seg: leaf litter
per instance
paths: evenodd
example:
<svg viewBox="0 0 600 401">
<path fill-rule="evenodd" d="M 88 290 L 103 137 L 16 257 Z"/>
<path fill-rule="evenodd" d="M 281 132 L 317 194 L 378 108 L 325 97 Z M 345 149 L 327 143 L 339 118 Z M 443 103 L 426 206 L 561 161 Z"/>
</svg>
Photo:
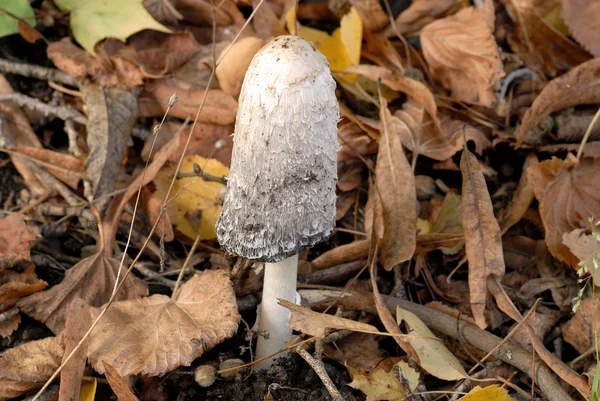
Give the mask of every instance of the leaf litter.
<svg viewBox="0 0 600 401">
<path fill-rule="evenodd" d="M 10 1 L 0 16 L 6 50 L 0 61 L 0 190 L 3 211 L 0 220 L 0 400 L 29 395 L 60 369 L 60 397 L 93 400 L 102 381 L 82 379 L 88 365 L 106 377 L 119 399 L 321 399 L 339 393 L 348 400 L 412 400 L 429 391 L 449 393 L 450 384 L 468 399 L 506 400 L 531 394 L 553 401 L 595 396 L 596 360 L 598 228 L 600 189 L 597 178 L 598 128 L 594 118 L 599 106 L 595 3 L 578 0 L 536 1 L 520 0 L 377 2 L 372 0 L 322 3 L 285 1 L 238 2 L 109 0 L 102 7 L 73 0 L 34 2 Z M 310 366 L 292 353 L 278 365 L 279 373 L 250 371 L 220 372 L 212 387 L 202 388 L 192 381 L 194 365 L 216 366 L 230 358 L 251 362 L 253 341 L 263 333 L 252 330 L 261 284 L 261 265 L 224 255 L 214 237 L 214 224 L 220 211 L 231 154 L 238 99 L 245 72 L 254 54 L 272 37 L 290 32 L 310 40 L 328 59 L 336 80 L 340 109 L 336 229 L 328 241 L 299 254 L 302 306 L 285 304 L 292 312 L 291 325 L 310 352 Z M 507 391 L 495 384 L 480 389 L 467 375 L 508 384 Z M 490 351 L 498 360 L 477 364 Z M 142 377 L 133 387 L 126 380 L 131 374 Z M 363 299 L 358 305 L 344 299 Z"/>
</svg>

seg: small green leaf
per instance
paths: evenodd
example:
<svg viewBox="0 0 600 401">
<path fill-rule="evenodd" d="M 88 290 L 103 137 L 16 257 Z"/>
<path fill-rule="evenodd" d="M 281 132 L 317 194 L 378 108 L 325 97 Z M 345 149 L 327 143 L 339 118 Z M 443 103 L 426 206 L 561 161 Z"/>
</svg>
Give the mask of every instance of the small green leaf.
<svg viewBox="0 0 600 401">
<path fill-rule="evenodd" d="M 35 19 L 34 12 L 27 0 L 3 0 L 0 4 L 0 37 L 2 37 L 18 33 L 18 20 L 4 12 L 3 9 L 14 15 L 23 19 L 33 27 L 35 26 Z"/>
<path fill-rule="evenodd" d="M 171 30 L 153 19 L 143 6 L 141 0 L 105 0 L 101 1 L 79 0 L 55 0 L 55 4 L 63 10 L 70 12 L 70 25 L 74 37 L 85 50 L 95 55 L 94 46 L 100 41 L 109 37 L 115 38 L 124 41 L 131 35 L 145 29 L 150 29 L 170 33 Z"/>
</svg>

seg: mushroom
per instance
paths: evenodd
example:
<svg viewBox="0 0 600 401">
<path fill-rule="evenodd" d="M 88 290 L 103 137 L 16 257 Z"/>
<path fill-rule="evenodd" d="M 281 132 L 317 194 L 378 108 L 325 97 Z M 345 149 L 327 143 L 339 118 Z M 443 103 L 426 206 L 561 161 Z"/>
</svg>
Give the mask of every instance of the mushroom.
<svg viewBox="0 0 600 401">
<path fill-rule="evenodd" d="M 276 302 L 278 298 L 294 302 L 296 297 L 297 264 L 299 252 L 327 239 L 335 227 L 337 167 L 337 123 L 339 119 L 339 108 L 335 92 L 336 84 L 332 77 L 327 60 L 312 44 L 298 37 L 285 35 L 274 38 L 255 55 L 246 73 L 240 95 L 235 127 L 233 153 L 224 204 L 216 226 L 217 240 L 227 252 L 253 260 L 265 262 L 263 292 L 256 357 L 260 358 L 281 350 L 292 331 L 288 326 L 290 312 Z M 257 367 L 266 368 L 272 364 L 271 358 Z"/>
</svg>

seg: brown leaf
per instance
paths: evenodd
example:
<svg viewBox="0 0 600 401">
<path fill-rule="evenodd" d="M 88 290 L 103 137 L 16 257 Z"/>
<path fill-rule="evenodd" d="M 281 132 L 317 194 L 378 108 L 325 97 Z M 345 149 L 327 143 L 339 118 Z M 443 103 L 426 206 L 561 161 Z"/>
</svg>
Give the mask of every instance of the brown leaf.
<svg viewBox="0 0 600 401">
<path fill-rule="evenodd" d="M 362 240 L 360 241 L 354 241 L 354 242 L 336 247 L 324 253 L 313 260 L 310 264 L 312 270 L 323 270 L 329 267 L 337 265 L 345 262 L 349 262 L 366 258 L 368 254 L 370 245 L 369 240 Z"/>
<path fill-rule="evenodd" d="M 443 253 L 447 255 L 453 255 L 458 253 L 464 246 L 464 236 L 462 224 L 461 197 L 452 190 L 446 194 L 437 218 L 435 222 L 432 226 L 432 233 L 461 235 L 461 240 L 456 242 L 454 245 L 450 243 L 440 248 Z"/>
<path fill-rule="evenodd" d="M 492 277 L 500 281 L 504 275 L 505 270 L 500 229 L 499 225 L 495 217 L 489 193 L 478 160 L 469 150 L 465 148 L 461 157 L 460 166 L 463 180 L 462 191 L 461 211 L 466 253 L 469 263 L 469 272 L 468 279 L 472 312 L 478 326 L 483 329 L 487 326 L 484 314 L 487 298 L 486 283 L 488 278 Z"/>
<path fill-rule="evenodd" d="M 457 100 L 489 107 L 495 102 L 496 98 L 494 85 L 498 79 L 505 75 L 497 45 L 490 28 L 486 22 L 483 9 L 468 7 L 449 17 L 433 22 L 425 27 L 420 35 L 424 55 L 434 78 L 439 81 L 452 92 L 452 97 Z"/>
<path fill-rule="evenodd" d="M 338 126 L 338 138 L 340 138 L 341 149 L 338 152 L 338 162 L 346 162 L 357 159 L 358 155 L 363 156 L 371 155 L 377 153 L 378 147 L 377 142 L 356 123 L 344 119 Z"/>
<path fill-rule="evenodd" d="M 117 397 L 118 401 L 140 401 L 133 392 L 128 382 L 118 373 L 116 369 L 109 364 L 103 361 L 103 365 L 106 378 L 108 381 L 111 388 Z"/>
<path fill-rule="evenodd" d="M 32 295 L 19 301 L 18 306 L 23 312 L 35 319 L 44 323 L 55 333 L 59 333 L 64 329 L 68 307 L 75 298 L 82 298 L 91 306 L 101 306 L 108 301 L 113 290 L 120 263 L 119 261 L 105 256 L 99 253 L 82 260 L 67 271 L 62 281 L 48 290 Z M 116 296 L 115 300 L 135 299 L 146 295 L 148 290 L 146 284 L 141 280 L 129 275 L 124 286 Z"/>
<path fill-rule="evenodd" d="M 171 219 L 168 213 L 164 213 L 162 217 L 164 220 L 161 224 L 156 224 L 158 220 L 163 206 L 163 199 L 158 196 L 156 192 L 150 192 L 145 186 L 140 193 L 139 204 L 147 219 L 148 229 L 152 228 L 156 223 L 155 235 L 160 238 L 165 242 L 170 242 L 174 240 L 174 234 Z"/>
<path fill-rule="evenodd" d="M 356 8 L 364 24 L 365 28 L 369 31 L 375 32 L 384 27 L 389 23 L 390 19 L 382 7 L 380 2 L 377 0 L 349 0 L 349 3 Z"/>
<path fill-rule="evenodd" d="M 252 0 L 251 2 L 253 7 L 254 15 L 252 22 L 252 24 L 259 37 L 265 40 L 268 40 L 273 37 L 285 34 L 286 32 L 281 24 L 277 15 L 269 2 L 261 5 L 261 0 Z"/>
<path fill-rule="evenodd" d="M 594 327 L 599 327 L 600 323 L 600 305 L 597 299 L 585 299 L 581 301 L 580 306 L 571 319 L 561 327 L 564 340 L 571 345 L 581 354 L 585 353 L 589 349 L 595 345 L 595 340 Z"/>
<path fill-rule="evenodd" d="M 111 199 L 106 196 L 114 192 L 123 159 L 126 153 L 128 140 L 137 117 L 137 100 L 135 91 L 118 88 L 103 88 L 86 80 L 80 86 L 83 100 L 88 109 L 87 136 L 87 143 L 90 151 L 86 161 L 85 169 L 92 186 L 92 193 L 87 196 L 99 201 L 95 205 L 102 212 Z"/>
<path fill-rule="evenodd" d="M 234 43 L 225 56 L 218 65 L 215 73 L 222 90 L 237 99 L 240 93 L 241 87 L 247 70 L 254 56 L 258 50 L 264 46 L 265 42 L 263 39 L 255 37 L 246 37 Z M 227 49 L 226 48 L 217 59 L 221 59 Z"/>
<path fill-rule="evenodd" d="M 508 230 L 522 219 L 534 198 L 533 188 L 528 177 L 527 170 L 530 166 L 540 162 L 534 153 L 527 154 L 527 156 L 522 169 L 522 174 L 515 192 L 514 193 L 512 198 L 500 221 L 501 231 L 501 235 L 505 234 Z"/>
<path fill-rule="evenodd" d="M 5 321 L 0 321 L 0 338 L 8 338 L 18 327 L 21 321 L 21 314 L 17 313 Z"/>
<path fill-rule="evenodd" d="M 33 264 L 30 264 L 28 268 L 21 273 L 11 270 L 5 270 L 0 273 L 0 312 L 4 312 L 12 307 L 22 298 L 42 290 L 47 287 L 47 283 L 37 278 L 35 274 L 35 268 Z"/>
<path fill-rule="evenodd" d="M 74 298 L 68 308 L 66 322 L 63 333 L 65 345 L 65 349 L 62 363 L 66 362 L 66 359 L 86 333 L 92 323 L 89 307 L 82 298 Z M 86 363 L 86 358 L 88 346 L 87 340 L 78 350 L 64 367 L 60 374 L 61 383 L 59 391 L 59 401 L 68 401 L 75 400 L 79 398 L 82 380 Z"/>
<path fill-rule="evenodd" d="M 18 26 L 18 31 L 21 36 L 29 43 L 33 44 L 38 40 L 43 39 L 43 37 L 39 31 L 34 28 L 28 23 L 22 19 L 19 19 L 17 26 Z"/>
<path fill-rule="evenodd" d="M 379 341 L 377 336 L 371 334 L 361 333 L 353 333 L 335 342 L 335 346 L 324 342 L 324 352 L 330 358 L 334 359 L 348 367 L 365 371 L 369 371 L 376 367 L 379 362 L 385 358 L 385 352 L 379 348 Z"/>
<path fill-rule="evenodd" d="M 600 165 L 595 159 L 585 158 L 579 161 L 570 153 L 564 161 L 555 157 L 530 167 L 527 172 L 539 204 L 539 211 L 546 231 L 545 240 L 549 250 L 554 257 L 568 264 L 575 269 L 578 269 L 579 258 L 575 256 L 563 242 L 563 235 L 576 229 L 588 227 L 588 218 L 600 216 L 600 188 L 597 178 L 600 173 Z"/>
<path fill-rule="evenodd" d="M 391 116 L 385 98 L 380 94 L 379 98 L 381 106 L 380 113 L 380 118 L 382 122 L 382 133 L 380 141 L 376 167 L 376 186 L 382 205 L 384 221 L 384 235 L 381 246 L 381 262 L 387 271 L 391 270 L 396 265 L 412 258 L 416 247 L 417 216 L 416 211 L 416 193 L 414 175 L 407 160 L 399 137 L 393 130 L 391 123 Z"/>
<path fill-rule="evenodd" d="M 5 269 L 15 266 L 17 264 L 30 261 L 30 249 L 38 235 L 30 231 L 21 215 L 10 215 L 0 220 L 0 272 Z"/>
<path fill-rule="evenodd" d="M 59 367 L 64 351 L 64 340 L 62 335 L 57 337 L 51 337 L 36 341 L 28 342 L 14 348 L 9 349 L 0 355 L 0 401 L 19 396 L 32 389 L 41 387 L 47 379 L 49 379 L 54 372 Z"/>
<path fill-rule="evenodd" d="M 375 34 L 366 29 L 363 33 L 363 46 L 361 52 L 361 57 L 371 61 L 380 66 L 401 72 L 405 71 L 402 59 L 395 47 L 391 42 L 380 33 Z"/>
<path fill-rule="evenodd" d="M 416 32 L 420 30 L 427 25 L 438 19 L 451 14 L 459 7 L 459 3 L 455 0 L 416 0 L 411 2 L 410 6 L 398 15 L 395 20 L 398 31 L 402 34 L 408 34 Z M 396 36 L 394 28 L 390 27 L 386 29 L 385 34 L 387 37 Z"/>
<path fill-rule="evenodd" d="M 84 163 L 82 159 L 72 155 L 56 152 L 48 149 L 35 147 L 15 147 L 11 151 L 35 160 L 37 164 L 46 169 L 52 175 L 72 188 L 77 189 L 78 184 L 84 176 Z"/>
<path fill-rule="evenodd" d="M 600 284 L 600 272 L 594 268 L 600 263 L 600 257 L 596 248 L 597 245 L 593 235 L 584 233 L 587 230 L 577 229 L 563 235 L 563 242 L 569 249 L 580 261 L 579 267 L 580 266 L 584 265 L 593 277 L 594 283 L 596 285 Z"/>
<path fill-rule="evenodd" d="M 103 361 L 111 364 L 120 375 L 141 374 L 153 376 L 161 375 L 180 366 L 189 366 L 197 358 L 236 332 L 240 318 L 238 313 L 234 291 L 229 277 L 222 270 L 208 270 L 196 275 L 183 285 L 175 300 L 161 294 L 156 294 L 146 298 L 117 302 L 111 306 L 90 337 L 88 356 L 93 367 L 100 373 L 104 372 Z M 101 312 L 101 308 L 93 308 L 92 313 L 94 319 Z"/>
<path fill-rule="evenodd" d="M 587 50 L 596 57 L 600 57 L 600 44 L 598 40 L 598 32 L 600 28 L 600 3 L 593 0 L 562 0 L 561 15 L 574 38 Z"/>
<path fill-rule="evenodd" d="M 194 119 L 204 95 L 205 89 L 197 88 L 185 88 L 177 87 L 175 82 L 170 79 L 162 79 L 147 84 L 144 90 L 140 95 L 138 100 L 139 104 L 139 117 L 162 117 L 168 108 L 169 100 L 174 93 L 179 93 L 179 98 L 175 106 L 169 113 L 170 116 L 185 119 L 189 117 Z M 208 93 L 203 109 L 199 117 L 199 122 L 227 125 L 234 123 L 237 110 L 237 103 L 232 96 L 220 90 L 214 90 L 210 89 Z"/>
<path fill-rule="evenodd" d="M 600 58 L 596 58 L 580 65 L 548 83 L 525 114 L 517 135 L 517 140 L 521 142 L 531 143 L 535 144 L 539 139 L 539 135 L 536 131 L 538 124 L 546 117 L 552 113 L 568 107 L 584 104 L 595 104 L 600 103 Z"/>
<path fill-rule="evenodd" d="M 590 59 L 590 55 L 550 26 L 540 17 L 536 13 L 531 0 L 501 0 L 514 24 L 514 29 L 508 37 L 508 41 L 511 47 L 524 62 L 526 66 L 536 71 L 542 76 L 553 77 L 566 70 L 574 67 Z"/>
</svg>

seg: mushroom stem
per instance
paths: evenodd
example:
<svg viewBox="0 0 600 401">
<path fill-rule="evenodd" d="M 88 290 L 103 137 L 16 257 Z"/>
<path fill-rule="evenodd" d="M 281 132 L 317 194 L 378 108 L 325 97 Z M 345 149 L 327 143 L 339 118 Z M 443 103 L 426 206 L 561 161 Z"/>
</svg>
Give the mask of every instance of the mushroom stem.
<svg viewBox="0 0 600 401">
<path fill-rule="evenodd" d="M 295 302 L 296 296 L 296 287 L 298 260 L 297 254 L 276 263 L 265 263 L 262 301 L 260 313 L 259 332 L 256 353 L 256 360 L 278 351 L 284 348 L 284 343 L 292 333 L 292 329 L 288 325 L 291 314 L 289 310 L 279 305 L 277 299 L 284 299 L 291 302 Z M 272 358 L 256 364 L 258 369 L 266 369 L 271 366 L 274 361 Z"/>
</svg>

